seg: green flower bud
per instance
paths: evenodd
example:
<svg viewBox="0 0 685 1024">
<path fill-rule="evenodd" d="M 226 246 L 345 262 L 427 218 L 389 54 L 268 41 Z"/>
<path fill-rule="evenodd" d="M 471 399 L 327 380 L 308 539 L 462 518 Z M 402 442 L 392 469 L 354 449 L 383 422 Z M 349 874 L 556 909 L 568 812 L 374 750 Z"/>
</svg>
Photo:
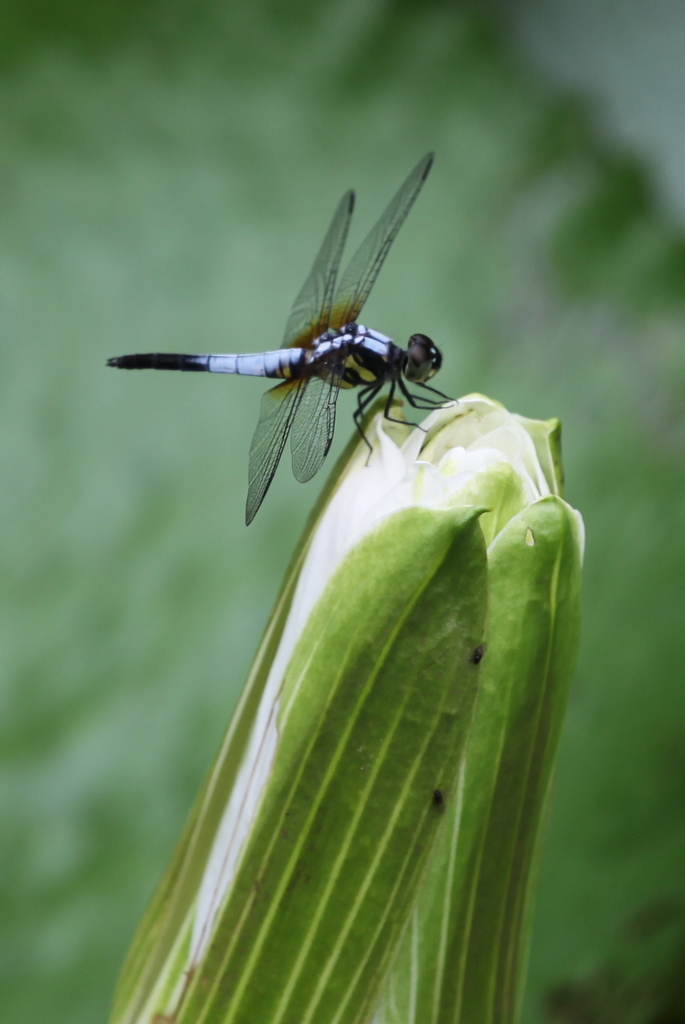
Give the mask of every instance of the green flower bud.
<svg viewBox="0 0 685 1024">
<path fill-rule="evenodd" d="M 578 519 L 559 498 L 552 427 L 521 420 L 485 398 L 474 396 L 430 415 L 421 430 L 386 424 L 379 415 L 368 428 L 374 451 L 355 441 L 335 470 L 291 566 L 225 742 L 201 792 L 171 866 L 139 930 L 120 981 L 111 1023 L 340 1024 L 368 1021 L 376 1006 L 381 1020 L 439 1019 L 409 1014 L 417 1005 L 445 1006 L 454 995 L 444 980 L 456 971 L 450 957 L 463 956 L 453 925 L 464 912 L 458 894 L 481 884 L 470 866 L 471 850 L 486 856 L 492 805 L 479 797 L 478 784 L 500 778 L 492 763 L 504 750 L 527 764 L 521 811 L 512 832 L 506 796 L 500 798 L 511 853 L 504 872 L 519 882 L 499 884 L 507 900 L 524 890 L 530 863 L 520 851 L 534 844 L 562 707 L 554 686 L 524 695 L 526 672 L 563 661 L 566 683 L 577 614 Z M 539 709 L 534 756 L 525 737 L 513 738 L 510 719 L 515 699 Z M 491 913 L 500 935 L 520 934 L 525 900 L 501 920 Z M 401 978 L 408 949 L 414 981 L 405 994 Z M 473 835 L 464 848 L 455 853 L 454 833 Z M 549 588 L 558 596 L 550 626 Z M 483 672 L 485 685 L 473 714 Z M 442 959 L 437 981 L 435 949 Z"/>
</svg>

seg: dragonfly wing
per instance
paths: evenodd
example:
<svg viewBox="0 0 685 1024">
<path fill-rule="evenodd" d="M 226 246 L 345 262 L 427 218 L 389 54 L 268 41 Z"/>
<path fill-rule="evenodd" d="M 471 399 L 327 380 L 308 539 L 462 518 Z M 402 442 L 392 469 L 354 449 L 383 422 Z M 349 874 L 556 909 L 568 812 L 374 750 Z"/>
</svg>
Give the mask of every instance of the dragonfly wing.
<svg viewBox="0 0 685 1024">
<path fill-rule="evenodd" d="M 259 421 L 251 444 L 249 460 L 249 481 L 246 511 L 246 525 L 250 524 L 259 509 L 272 480 L 279 462 L 299 406 L 307 389 L 307 380 L 296 379 L 283 382 L 266 392 L 262 397 Z"/>
<path fill-rule="evenodd" d="M 433 163 L 434 153 L 429 153 L 419 162 L 406 179 L 386 208 L 375 226 L 356 251 L 345 271 L 336 294 L 330 319 L 330 327 L 341 327 L 356 321 L 365 302 L 368 297 L 393 242 L 406 218 L 426 179 Z"/>
<path fill-rule="evenodd" d="M 334 433 L 337 400 L 344 369 L 344 359 L 333 366 L 329 366 L 326 374 L 312 378 L 296 411 L 293 423 L 291 439 L 292 469 L 297 480 L 304 483 L 311 479 L 320 468 L 330 448 Z"/>
<path fill-rule="evenodd" d="M 342 197 L 308 276 L 293 305 L 286 326 L 282 347 L 308 347 L 328 328 L 338 271 L 354 205 L 354 191 L 348 191 Z"/>
</svg>

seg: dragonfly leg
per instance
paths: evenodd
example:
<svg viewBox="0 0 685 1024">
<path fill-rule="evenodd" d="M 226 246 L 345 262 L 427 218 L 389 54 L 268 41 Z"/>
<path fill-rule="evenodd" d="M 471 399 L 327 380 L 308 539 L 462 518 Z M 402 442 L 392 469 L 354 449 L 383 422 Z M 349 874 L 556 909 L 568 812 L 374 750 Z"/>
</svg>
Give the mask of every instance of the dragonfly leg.
<svg viewBox="0 0 685 1024">
<path fill-rule="evenodd" d="M 437 401 L 425 398 L 422 396 L 411 395 L 410 405 L 416 409 L 429 410 L 433 410 L 445 407 L 445 403 L 441 401 Z"/>
<path fill-rule="evenodd" d="M 427 390 L 437 395 L 445 402 L 456 402 L 456 400 L 446 395 L 437 389 L 433 387 L 428 385 L 424 382 L 416 382 L 416 386 L 420 387 L 425 390 Z"/>
<path fill-rule="evenodd" d="M 441 407 L 442 403 L 436 403 L 431 400 L 427 400 L 431 404 L 422 404 L 419 400 L 420 396 L 412 395 L 406 387 L 401 379 L 398 384 L 403 394 L 411 406 L 417 410 L 432 411 L 437 408 Z M 411 424 L 415 426 L 418 424 Z"/>
<path fill-rule="evenodd" d="M 356 410 L 353 415 L 353 419 L 356 427 L 369 449 L 369 456 L 372 451 L 372 446 L 365 434 L 361 424 L 361 419 L 366 409 L 381 389 L 381 385 L 373 384 L 363 388 L 358 394 L 358 405 Z"/>
<path fill-rule="evenodd" d="M 391 422 L 399 423 L 403 425 L 415 427 L 425 431 L 425 429 L 418 424 L 407 420 L 393 417 L 389 415 L 396 386 L 398 382 L 393 379 L 390 389 L 384 412 L 384 418 Z M 400 383 L 400 388 L 404 391 Z"/>
</svg>

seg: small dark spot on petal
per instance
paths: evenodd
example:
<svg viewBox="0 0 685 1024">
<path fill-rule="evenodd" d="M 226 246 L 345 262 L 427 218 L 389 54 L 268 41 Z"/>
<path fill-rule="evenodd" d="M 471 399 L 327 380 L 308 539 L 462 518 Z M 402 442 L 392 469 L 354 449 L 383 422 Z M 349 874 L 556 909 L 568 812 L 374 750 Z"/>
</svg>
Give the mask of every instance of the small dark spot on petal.
<svg viewBox="0 0 685 1024">
<path fill-rule="evenodd" d="M 472 661 L 475 664 L 479 664 L 483 657 L 486 649 L 486 643 L 478 646 L 475 650 L 473 654 Z"/>
<path fill-rule="evenodd" d="M 441 806 L 444 802 L 442 791 L 438 789 L 433 791 L 433 803 L 437 806 Z"/>
</svg>

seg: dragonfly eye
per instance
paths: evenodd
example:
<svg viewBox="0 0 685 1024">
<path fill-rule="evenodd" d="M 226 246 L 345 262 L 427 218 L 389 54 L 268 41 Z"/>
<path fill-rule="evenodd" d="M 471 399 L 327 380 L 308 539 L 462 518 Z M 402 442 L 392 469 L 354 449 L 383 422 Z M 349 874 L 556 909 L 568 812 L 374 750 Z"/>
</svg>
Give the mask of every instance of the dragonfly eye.
<svg viewBox="0 0 685 1024">
<path fill-rule="evenodd" d="M 428 336 L 421 334 L 414 334 L 409 338 L 406 363 L 404 369 L 404 375 L 408 380 L 416 382 L 424 382 L 432 377 L 441 368 L 442 356 L 437 347 Z"/>
</svg>

